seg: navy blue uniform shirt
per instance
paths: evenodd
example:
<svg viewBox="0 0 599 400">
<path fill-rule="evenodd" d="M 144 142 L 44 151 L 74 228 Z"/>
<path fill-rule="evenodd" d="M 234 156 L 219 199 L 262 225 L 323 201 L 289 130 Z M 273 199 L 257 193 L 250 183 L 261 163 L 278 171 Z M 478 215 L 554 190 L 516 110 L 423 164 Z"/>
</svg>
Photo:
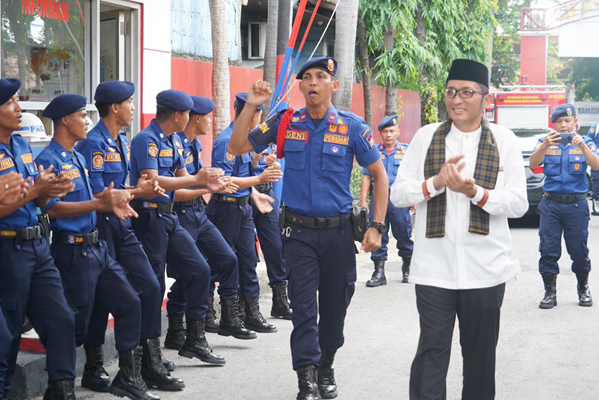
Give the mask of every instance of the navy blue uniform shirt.
<svg viewBox="0 0 599 400">
<path fill-rule="evenodd" d="M 410 145 L 397 141 L 395 147 L 390 154 L 385 148 L 384 143 L 380 143 L 377 147 L 381 155 L 381 160 L 386 170 L 389 180 L 389 191 L 395 181 L 398 170 L 399 167 L 409 146 Z M 370 176 L 371 175 L 365 167 L 362 174 Z"/>
<path fill-rule="evenodd" d="M 94 200 L 88 174 L 85 158 L 75 150 L 72 154 L 66 150 L 56 141 L 52 139 L 48 147 L 41 152 L 36 159 L 37 164 L 41 165 L 47 169 L 51 164 L 55 173 L 63 173 L 70 177 L 75 185 L 74 190 L 61 199 L 53 198 L 43 210 L 45 211 L 53 207 L 60 201 L 75 202 Z M 75 217 L 51 219 L 51 227 L 52 231 L 61 232 L 74 232 L 86 234 L 92 232 L 96 225 L 96 211 Z"/>
<path fill-rule="evenodd" d="M 184 132 L 177 133 L 183 146 L 183 152 L 184 164 L 187 170 L 190 175 L 195 175 L 204 166 L 203 162 L 201 158 L 202 150 L 202 146 L 198 138 L 197 138 L 190 142 Z"/>
<path fill-rule="evenodd" d="M 12 134 L 9 144 L 0 143 L 0 176 L 12 172 L 20 172 L 25 180 L 31 176 L 34 181 L 39 175 L 36 163 L 34 162 L 31 148 L 28 142 L 19 134 Z M 0 219 L 0 228 L 19 228 L 35 226 L 38 222 L 37 213 L 37 207 L 34 199 L 11 214 L 4 218 Z"/>
<path fill-rule="evenodd" d="M 87 139 L 78 143 L 76 150 L 83 155 L 89 167 L 89 175 L 91 182 L 93 193 L 98 193 L 102 191 L 113 182 L 116 189 L 122 189 L 126 183 L 130 168 L 130 145 L 124 133 L 120 132 L 118 137 L 120 144 L 116 143 L 103 121 L 100 121 L 88 134 Z"/>
<path fill-rule="evenodd" d="M 587 165 L 582 151 L 579 147 L 568 144 L 558 143 L 550 146 L 546 151 L 542 163 L 544 166 L 544 173 L 546 177 L 543 187 L 545 191 L 549 192 L 569 194 L 578 193 L 586 193 L 588 190 L 588 186 L 586 174 Z M 594 155 L 597 155 L 597 149 L 595 144 L 592 139 L 587 136 L 581 137 Z M 542 137 L 534 150 L 538 149 L 544 141 Z"/>
<path fill-rule="evenodd" d="M 366 167 L 380 159 L 380 154 L 374 145 L 372 131 L 363 119 L 350 112 L 337 111 L 331 104 L 324 120 L 316 127 L 305 109 L 297 110 L 293 115 L 285 133 L 286 141 L 283 149 L 286 161 L 282 200 L 293 213 L 313 217 L 329 217 L 351 212 L 353 197 L 350 190 L 350 179 L 355 157 L 361 166 Z M 268 122 L 251 131 L 249 138 L 255 150 L 261 152 L 276 140 L 280 119 L 283 113 L 279 113 Z"/>
<path fill-rule="evenodd" d="M 169 176 L 174 177 L 177 170 L 184 166 L 183 153 L 183 145 L 178 135 L 174 134 L 169 137 L 163 132 L 156 121 L 152 120 L 149 126 L 137 134 L 134 138 L 131 145 L 131 185 L 135 186 L 141 175 L 141 171 L 145 169 L 152 169 L 157 170 L 159 176 Z M 140 198 L 136 200 L 150 200 L 156 202 L 174 202 L 174 191 L 170 192 L 165 192 L 169 197 L 156 196 L 154 199 L 144 199 Z"/>
<path fill-rule="evenodd" d="M 232 122 L 226 129 L 219 133 L 214 143 L 214 146 L 212 154 L 212 166 L 216 168 L 221 168 L 224 172 L 224 176 L 247 177 L 254 176 L 252 162 L 252 153 L 247 153 L 240 156 L 235 156 L 228 152 L 227 149 L 234 126 L 234 122 Z M 251 188 L 244 188 L 232 194 L 226 194 L 230 197 L 244 197 L 251 194 Z"/>
</svg>

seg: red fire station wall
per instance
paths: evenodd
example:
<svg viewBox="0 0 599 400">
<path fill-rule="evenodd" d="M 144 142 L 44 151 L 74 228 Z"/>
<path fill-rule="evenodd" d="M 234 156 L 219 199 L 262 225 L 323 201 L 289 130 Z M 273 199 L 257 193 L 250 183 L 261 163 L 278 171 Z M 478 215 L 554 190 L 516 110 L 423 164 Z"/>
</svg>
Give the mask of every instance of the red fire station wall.
<svg viewBox="0 0 599 400">
<path fill-rule="evenodd" d="M 171 85 L 173 89 L 181 90 L 193 95 L 212 97 L 212 63 L 176 58 L 172 58 L 171 65 Z M 400 141 L 409 142 L 420 127 L 420 97 L 418 92 L 402 90 L 397 90 L 398 96 L 403 103 L 402 108 L 403 114 L 399 124 L 401 130 Z M 232 106 L 235 93 L 246 92 L 252 83 L 264 76 L 261 70 L 229 66 L 231 99 L 231 116 L 233 114 Z M 383 87 L 372 86 L 373 128 L 375 135 L 375 140 L 378 144 L 381 140 L 376 127 L 384 116 L 385 108 L 385 95 Z M 351 111 L 363 117 L 364 113 L 364 107 L 363 88 L 361 84 L 354 84 Z M 290 94 L 290 104 L 295 108 L 301 108 L 305 105 L 303 97 L 299 90 L 298 84 L 295 84 Z M 205 162 L 210 163 L 212 146 L 212 139 L 210 135 L 201 138 L 203 149 L 202 157 Z M 145 113 L 142 117 L 142 127 L 146 127 L 154 116 Z"/>
</svg>

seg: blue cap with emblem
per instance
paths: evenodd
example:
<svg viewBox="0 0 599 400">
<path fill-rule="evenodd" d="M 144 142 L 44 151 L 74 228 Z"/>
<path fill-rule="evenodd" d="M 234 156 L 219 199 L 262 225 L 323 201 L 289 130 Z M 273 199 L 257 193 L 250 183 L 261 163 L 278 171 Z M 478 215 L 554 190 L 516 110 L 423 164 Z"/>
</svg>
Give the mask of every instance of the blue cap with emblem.
<svg viewBox="0 0 599 400">
<path fill-rule="evenodd" d="M 124 81 L 107 81 L 99 84 L 94 95 L 94 99 L 96 102 L 109 104 L 120 103 L 131 98 L 135 91 L 135 86 L 132 82 Z"/>
<path fill-rule="evenodd" d="M 576 117 L 577 114 L 576 109 L 572 104 L 566 104 L 568 103 L 557 106 L 553 109 L 551 115 L 551 122 L 554 123 L 558 118 L 563 117 L 568 117 L 572 116 Z"/>
<path fill-rule="evenodd" d="M 7 79 L 3 78 L 5 79 L 0 79 L 0 105 L 4 104 L 19 90 L 21 83 L 18 79 Z"/>
<path fill-rule="evenodd" d="M 197 96 L 190 96 L 193 102 L 193 106 L 191 109 L 191 113 L 202 115 L 206 115 L 213 111 L 215 107 L 213 100 L 205 97 Z"/>
<path fill-rule="evenodd" d="M 55 120 L 71 114 L 77 111 L 85 109 L 87 101 L 86 97 L 78 94 L 62 94 L 53 99 L 43 111 L 41 116 Z"/>
<path fill-rule="evenodd" d="M 378 127 L 379 132 L 380 131 L 389 127 L 393 127 L 398 126 L 398 122 L 399 120 L 398 115 L 393 115 L 385 117 L 379 124 Z"/>
<path fill-rule="evenodd" d="M 240 93 L 236 94 L 236 98 L 233 106 L 235 110 L 239 105 L 244 106 L 247 100 L 247 97 L 248 93 L 246 92 L 242 92 L 244 93 Z M 261 111 L 265 109 L 265 105 L 263 104 L 257 107 L 257 111 Z"/>
<path fill-rule="evenodd" d="M 295 78 L 301 80 L 303 77 L 303 73 L 309 69 L 316 68 L 324 71 L 328 73 L 333 76 L 335 76 L 337 71 L 337 60 L 332 57 L 315 57 L 303 65 Z"/>
<path fill-rule="evenodd" d="M 190 96 L 186 93 L 178 90 L 173 89 L 169 89 L 160 92 L 156 97 L 157 102 L 157 106 L 177 111 L 184 111 L 191 110 L 194 104 Z"/>
</svg>

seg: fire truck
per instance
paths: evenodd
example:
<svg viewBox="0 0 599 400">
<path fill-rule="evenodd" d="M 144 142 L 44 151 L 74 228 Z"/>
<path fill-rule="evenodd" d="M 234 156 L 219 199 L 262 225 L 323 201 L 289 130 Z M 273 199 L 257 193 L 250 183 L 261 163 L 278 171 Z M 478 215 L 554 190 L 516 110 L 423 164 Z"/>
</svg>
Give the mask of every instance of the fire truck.
<svg viewBox="0 0 599 400">
<path fill-rule="evenodd" d="M 518 138 L 523 156 L 524 167 L 526 172 L 529 207 L 528 214 L 538 213 L 537 207 L 543 195 L 543 185 L 545 178 L 542 166 L 531 169 L 528 160 L 534 149 L 539 139 L 555 128 L 550 119 L 551 112 L 555 106 L 566 103 L 574 104 L 574 90 L 568 86 L 560 85 L 520 85 L 516 86 L 502 86 L 497 90 L 492 90 L 494 101 L 485 111 L 486 116 L 489 121 L 506 127 L 512 130 Z"/>
</svg>

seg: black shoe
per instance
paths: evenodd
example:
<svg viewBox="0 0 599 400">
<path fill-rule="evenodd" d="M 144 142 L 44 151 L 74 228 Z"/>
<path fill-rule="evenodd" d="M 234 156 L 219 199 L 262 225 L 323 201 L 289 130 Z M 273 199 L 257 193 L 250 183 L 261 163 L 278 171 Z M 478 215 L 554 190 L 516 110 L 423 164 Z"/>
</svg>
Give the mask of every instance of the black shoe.
<svg viewBox="0 0 599 400">
<path fill-rule="evenodd" d="M 60 381 L 54 381 L 48 383 L 48 387 L 44 395 L 44 400 L 76 400 L 74 385 L 74 380 L 62 380 Z"/>
<path fill-rule="evenodd" d="M 217 317 L 216 312 L 214 309 L 214 297 L 209 297 L 208 309 L 206 315 L 206 324 L 205 328 L 206 332 L 214 333 L 218 333 L 219 325 L 220 321 Z"/>
<path fill-rule="evenodd" d="M 591 201 L 592 205 L 592 210 L 591 214 L 595 216 L 598 216 L 599 214 L 599 200 L 595 199 L 592 199 Z"/>
<path fill-rule="evenodd" d="M 379 259 L 375 259 L 374 262 L 374 271 L 371 279 L 367 281 L 366 286 L 369 287 L 378 287 L 387 284 L 384 268 L 385 260 Z"/>
<path fill-rule="evenodd" d="M 544 297 L 541 301 L 539 307 L 542 309 L 550 309 L 557 305 L 556 288 L 556 284 L 557 274 L 545 273 L 542 276 L 544 284 L 545 289 L 545 293 Z"/>
<path fill-rule="evenodd" d="M 409 281 L 410 267 L 411 262 L 411 258 L 407 258 L 403 260 L 402 269 L 402 282 L 404 283 L 408 283 Z"/>
<path fill-rule="evenodd" d="M 176 368 L 176 364 L 174 362 L 167 359 L 161 353 L 161 359 L 162 363 L 169 372 L 173 372 Z"/>
<path fill-rule="evenodd" d="M 178 350 L 180 349 L 186 337 L 185 329 L 183 321 L 184 317 L 183 315 L 168 315 L 168 327 L 167 332 L 164 343 L 164 347 L 169 349 Z"/>
<path fill-rule="evenodd" d="M 299 391 L 296 400 L 317 400 L 320 398 L 319 395 L 317 379 L 317 367 L 313 365 L 301 367 L 297 370 L 298 381 L 298 385 Z"/>
<path fill-rule="evenodd" d="M 84 344 L 84 348 L 86 357 L 86 361 L 82 377 L 81 386 L 96 392 L 108 392 L 110 385 L 110 377 L 103 365 L 103 357 L 102 346 L 94 347 Z"/>
<path fill-rule="evenodd" d="M 240 315 L 240 310 L 239 297 L 228 299 L 221 299 L 221 317 L 219 327 L 218 334 L 222 336 L 232 336 L 235 338 L 244 340 L 255 339 L 257 338 L 256 332 L 245 328 L 243 320 Z"/>
<path fill-rule="evenodd" d="M 273 295 L 272 300 L 271 317 L 279 317 L 288 320 L 292 320 L 292 311 L 288 300 L 287 291 L 287 283 L 280 283 L 272 286 Z"/>
<path fill-rule="evenodd" d="M 267 322 L 261 313 L 259 307 L 259 297 L 252 298 L 247 298 L 243 299 L 243 303 L 245 306 L 245 326 L 259 333 L 273 333 L 277 332 L 277 328 L 273 325 L 268 323 Z"/>
<path fill-rule="evenodd" d="M 159 338 L 147 339 L 142 342 L 143 351 L 141 373 L 143 379 L 150 388 L 154 387 L 160 390 L 171 391 L 177 391 L 183 389 L 185 385 L 182 379 L 172 377 L 163 364 L 161 355 Z"/>
<path fill-rule="evenodd" d="M 109 389 L 110 393 L 119 397 L 127 397 L 134 400 L 160 400 L 159 397 L 149 392 L 146 384 L 142 378 L 141 373 L 141 349 L 138 348 L 130 351 L 119 352 L 119 370 Z"/>
<path fill-rule="evenodd" d="M 205 320 L 194 320 L 187 317 L 187 337 L 178 354 L 183 357 L 190 358 L 197 358 L 204 362 L 217 365 L 224 365 L 225 361 L 224 357 L 214 354 L 206 339 L 205 332 Z"/>
<path fill-rule="evenodd" d="M 578 283 L 577 287 L 579 299 L 579 305 L 585 307 L 589 307 L 593 305 L 593 302 L 589 287 L 588 280 L 588 273 L 583 274 L 576 274 Z"/>
<path fill-rule="evenodd" d="M 323 351 L 321 356 L 320 365 L 318 371 L 318 385 L 319 393 L 322 399 L 332 399 L 337 397 L 337 387 L 334 376 L 334 365 L 333 365 L 336 352 L 335 350 L 331 351 Z"/>
</svg>

